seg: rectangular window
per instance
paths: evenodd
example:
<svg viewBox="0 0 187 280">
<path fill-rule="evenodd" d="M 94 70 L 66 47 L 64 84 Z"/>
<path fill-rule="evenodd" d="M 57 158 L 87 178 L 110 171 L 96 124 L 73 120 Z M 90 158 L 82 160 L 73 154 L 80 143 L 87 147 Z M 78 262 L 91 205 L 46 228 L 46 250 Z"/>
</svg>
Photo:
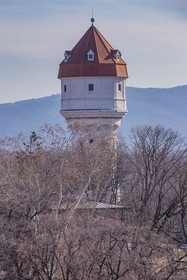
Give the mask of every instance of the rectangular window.
<svg viewBox="0 0 187 280">
<path fill-rule="evenodd" d="M 64 86 L 64 92 L 68 91 L 67 90 L 67 86 L 65 84 Z"/>
<path fill-rule="evenodd" d="M 89 92 L 90 91 L 94 91 L 94 84 L 89 84 L 88 87 Z"/>
<path fill-rule="evenodd" d="M 121 91 L 122 89 L 122 85 L 120 84 L 118 84 L 118 91 Z"/>
<path fill-rule="evenodd" d="M 89 53 L 88 60 L 93 60 L 93 56 L 94 55 L 90 54 Z"/>
</svg>

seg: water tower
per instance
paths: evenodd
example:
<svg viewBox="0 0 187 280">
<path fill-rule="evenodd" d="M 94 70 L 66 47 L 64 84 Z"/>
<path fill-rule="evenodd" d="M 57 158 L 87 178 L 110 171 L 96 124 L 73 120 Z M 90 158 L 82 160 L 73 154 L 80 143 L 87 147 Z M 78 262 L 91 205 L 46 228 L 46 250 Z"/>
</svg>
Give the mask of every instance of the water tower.
<svg viewBox="0 0 187 280">
<path fill-rule="evenodd" d="M 58 77 L 61 81 L 61 114 L 66 119 L 69 130 L 77 130 L 75 129 L 86 131 L 94 127 L 96 131 L 102 131 L 111 135 L 113 139 L 117 139 L 117 130 L 121 123 L 122 118 L 126 115 L 127 111 L 126 102 L 126 80 L 128 77 L 127 68 L 126 64 L 122 58 L 121 52 L 117 49 L 114 49 L 94 25 L 94 18 L 91 19 L 92 24 L 88 30 L 73 48 L 72 50 L 66 50 L 64 54 L 64 58 L 59 67 Z M 89 141 L 94 141 L 94 134 L 92 137 Z"/>
</svg>

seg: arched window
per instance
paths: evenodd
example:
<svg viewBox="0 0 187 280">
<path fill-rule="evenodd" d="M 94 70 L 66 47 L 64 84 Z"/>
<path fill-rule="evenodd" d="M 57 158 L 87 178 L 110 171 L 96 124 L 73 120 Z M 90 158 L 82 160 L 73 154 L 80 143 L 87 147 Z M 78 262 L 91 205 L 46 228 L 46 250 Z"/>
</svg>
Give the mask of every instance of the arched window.
<svg viewBox="0 0 187 280">
<path fill-rule="evenodd" d="M 71 55 L 71 51 L 65 51 L 64 56 L 64 62 L 67 62 Z"/>
<path fill-rule="evenodd" d="M 87 57 L 88 61 L 94 61 L 94 53 L 91 49 L 87 54 Z"/>
<path fill-rule="evenodd" d="M 113 57 L 118 61 L 121 59 L 121 52 L 118 50 L 112 50 L 111 52 Z"/>
<path fill-rule="evenodd" d="M 120 82 L 118 85 L 118 91 L 120 91 L 121 93 L 122 89 L 122 84 Z"/>
</svg>

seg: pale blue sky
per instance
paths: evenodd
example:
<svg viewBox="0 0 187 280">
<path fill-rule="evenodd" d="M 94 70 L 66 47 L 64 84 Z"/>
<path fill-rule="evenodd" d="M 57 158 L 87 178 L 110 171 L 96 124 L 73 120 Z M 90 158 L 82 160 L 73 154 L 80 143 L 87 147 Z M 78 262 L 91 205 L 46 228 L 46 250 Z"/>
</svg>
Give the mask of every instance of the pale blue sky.
<svg viewBox="0 0 187 280">
<path fill-rule="evenodd" d="M 187 84 L 187 0 L 64 0 L 0 0 L 0 103 L 11 102 L 50 95 L 54 93 L 60 92 L 60 83 L 57 79 L 58 65 L 62 61 L 65 49 L 71 49 L 90 26 L 90 22 L 92 7 L 94 8 L 95 25 L 114 48 L 118 48 L 122 53 L 124 59 L 128 65 L 129 78 L 127 82 L 127 86 L 148 87 L 170 87 Z"/>
</svg>

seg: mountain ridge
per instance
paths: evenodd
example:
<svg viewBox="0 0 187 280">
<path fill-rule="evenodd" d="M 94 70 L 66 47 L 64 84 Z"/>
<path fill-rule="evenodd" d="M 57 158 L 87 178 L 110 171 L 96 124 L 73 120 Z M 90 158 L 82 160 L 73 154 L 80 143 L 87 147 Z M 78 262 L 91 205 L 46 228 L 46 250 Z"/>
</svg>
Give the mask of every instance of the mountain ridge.
<svg viewBox="0 0 187 280">
<path fill-rule="evenodd" d="M 179 86 L 171 88 L 147 88 L 127 87 L 127 102 L 128 114 L 122 121 L 122 125 L 119 132 L 123 135 L 128 135 L 132 127 L 139 125 L 149 124 L 153 126 L 158 125 L 158 124 L 178 131 L 182 136 L 187 137 L 187 130 L 186 126 L 187 112 L 186 108 L 187 102 L 187 85 Z M 37 99 L 30 99 L 18 101 L 11 103 L 6 103 L 0 104 L 0 137 L 9 136 L 14 136 L 21 132 L 27 134 L 34 130 L 36 131 L 40 129 L 40 127 L 46 123 L 54 124 L 59 123 L 66 127 L 65 121 L 60 114 L 60 94 L 54 94 L 50 96 L 41 97 Z"/>
</svg>

